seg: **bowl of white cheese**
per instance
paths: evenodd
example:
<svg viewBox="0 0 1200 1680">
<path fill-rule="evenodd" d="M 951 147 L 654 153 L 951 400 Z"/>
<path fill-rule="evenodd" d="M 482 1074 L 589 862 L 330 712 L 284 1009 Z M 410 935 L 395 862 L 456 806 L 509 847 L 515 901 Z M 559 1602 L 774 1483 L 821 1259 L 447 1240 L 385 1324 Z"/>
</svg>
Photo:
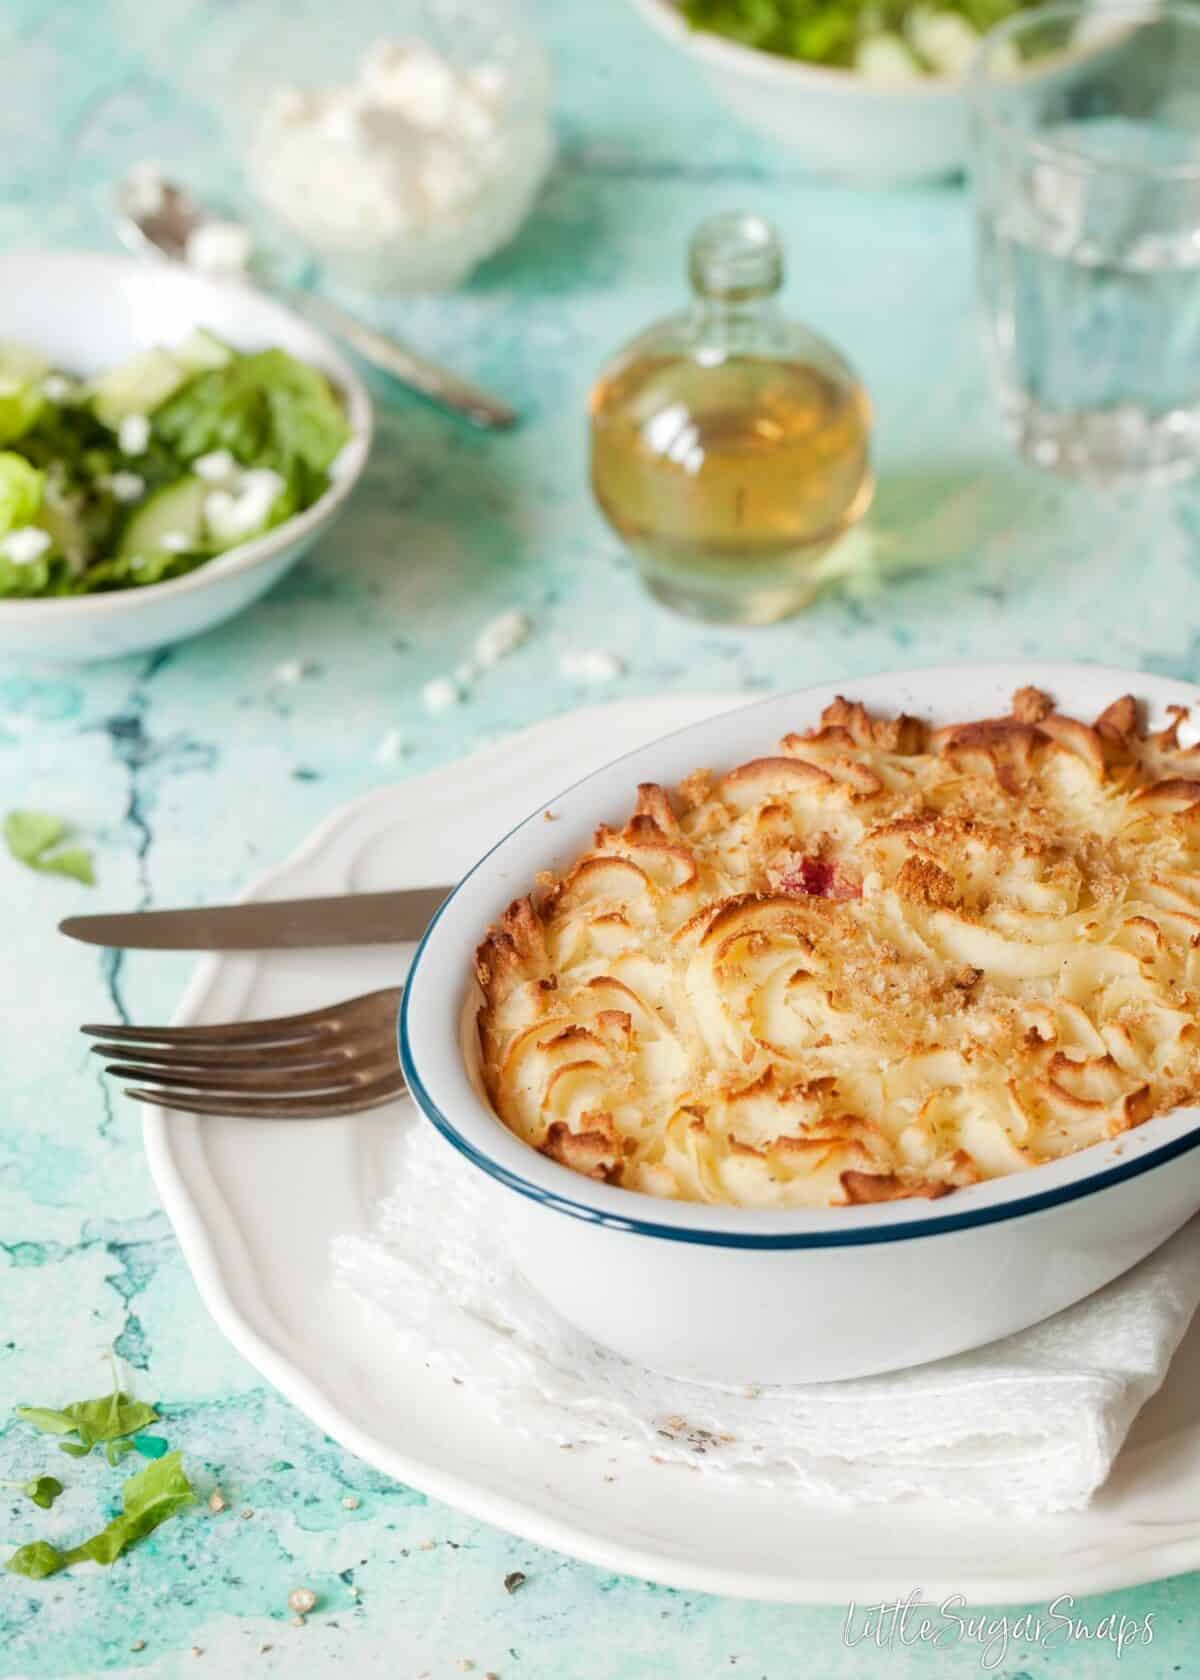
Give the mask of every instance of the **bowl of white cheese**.
<svg viewBox="0 0 1200 1680">
<path fill-rule="evenodd" d="M 247 48 L 240 59 L 235 105 L 248 185 L 282 231 L 320 260 L 335 278 L 359 289 L 379 293 L 418 293 L 450 290 L 515 236 L 533 205 L 553 159 L 549 68 L 540 47 L 501 0 L 360 0 L 347 11 L 300 1 L 286 31 Z"/>
</svg>

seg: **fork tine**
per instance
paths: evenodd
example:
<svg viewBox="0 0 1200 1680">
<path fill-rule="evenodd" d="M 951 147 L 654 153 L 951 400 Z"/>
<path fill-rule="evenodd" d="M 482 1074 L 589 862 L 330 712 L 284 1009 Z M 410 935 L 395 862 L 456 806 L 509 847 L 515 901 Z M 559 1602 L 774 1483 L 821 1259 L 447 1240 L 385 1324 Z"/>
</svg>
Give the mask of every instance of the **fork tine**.
<svg viewBox="0 0 1200 1680">
<path fill-rule="evenodd" d="M 283 1044 L 230 1047 L 219 1045 L 161 1045 L 130 1041 L 97 1042 L 89 1046 L 92 1054 L 116 1060 L 136 1059 L 146 1064 L 174 1069 L 232 1069 L 248 1067 L 262 1068 L 266 1054 L 271 1054 L 272 1065 L 291 1070 L 304 1066 L 342 1067 L 365 1050 L 376 1046 L 389 1048 L 395 1056 L 395 1040 L 391 1033 L 381 1033 L 369 1039 L 330 1039 L 325 1037 Z"/>
<path fill-rule="evenodd" d="M 79 1030 L 86 1035 L 124 1044 L 144 1043 L 194 1045 L 279 1044 L 312 1038 L 340 1036 L 352 1028 L 357 1032 L 369 1024 L 391 1024 L 402 993 L 401 987 L 390 987 L 305 1012 L 279 1017 L 215 1025 L 178 1027 L 87 1023 Z"/>
<path fill-rule="evenodd" d="M 251 1043 L 265 1045 L 299 1041 L 331 1034 L 341 1029 L 336 1017 L 326 1008 L 305 1015 L 216 1025 L 191 1027 L 127 1026 L 119 1024 L 86 1024 L 79 1029 L 87 1036 L 123 1043 L 195 1044 L 224 1045 Z"/>
<path fill-rule="evenodd" d="M 329 1096 L 242 1100 L 233 1098 L 183 1097 L 176 1092 L 153 1088 L 128 1088 L 126 1094 L 135 1100 L 169 1110 L 231 1118 L 284 1119 L 318 1119 L 353 1114 L 380 1106 L 405 1093 L 404 1079 L 398 1069 L 391 1076 L 346 1097 Z"/>
<path fill-rule="evenodd" d="M 107 1065 L 104 1071 L 122 1080 L 153 1081 L 166 1088 L 216 1094 L 225 1093 L 233 1097 L 255 1095 L 288 1097 L 294 1093 L 325 1091 L 337 1094 L 363 1089 L 384 1076 L 393 1074 L 397 1068 L 396 1048 L 381 1046 L 372 1053 L 332 1066 L 308 1068 L 298 1071 L 278 1065 L 269 1068 L 239 1069 L 229 1072 L 212 1069 L 201 1071 L 124 1062 Z"/>
</svg>

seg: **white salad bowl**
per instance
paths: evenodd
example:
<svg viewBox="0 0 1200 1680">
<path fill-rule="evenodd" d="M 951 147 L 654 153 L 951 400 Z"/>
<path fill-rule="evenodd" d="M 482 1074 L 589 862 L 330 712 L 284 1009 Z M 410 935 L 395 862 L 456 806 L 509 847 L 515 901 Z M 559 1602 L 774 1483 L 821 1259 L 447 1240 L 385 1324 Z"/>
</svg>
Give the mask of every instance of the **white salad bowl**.
<svg viewBox="0 0 1200 1680">
<path fill-rule="evenodd" d="M 86 596 L 0 600 L 0 658 L 78 662 L 118 657 L 166 645 L 200 633 L 245 608 L 271 587 L 332 524 L 366 464 L 372 431 L 372 407 L 363 381 L 328 339 L 278 303 L 242 285 L 217 280 L 174 265 L 105 254 L 47 250 L 0 254 L 0 339 L 28 344 L 64 371 L 91 377 L 150 347 L 175 345 L 197 326 L 209 329 L 239 351 L 278 347 L 322 370 L 340 392 L 352 433 L 328 489 L 310 508 L 256 539 L 230 549 L 184 576 L 154 584 Z"/>
<path fill-rule="evenodd" d="M 641 14 L 659 33 L 695 59 L 718 99 L 750 126 L 768 138 L 795 148 L 800 161 L 816 172 L 884 185 L 934 178 L 962 170 L 967 159 L 967 76 L 932 76 L 891 85 L 868 80 L 859 72 L 791 60 L 689 27 L 673 0 L 632 0 Z"/>
<path fill-rule="evenodd" d="M 535 811 L 477 864 L 442 907 L 414 957 L 400 1017 L 400 1059 L 420 1110 L 489 1182 L 496 1224 L 526 1280 L 571 1323 L 636 1363 L 686 1378 L 734 1383 L 843 1379 L 914 1365 L 978 1346 L 1030 1326 L 1095 1291 L 1147 1255 L 1200 1208 L 1200 1109 L 1178 1110 L 1053 1163 L 955 1191 L 942 1199 L 811 1210 L 757 1211 L 660 1199 L 590 1180 L 536 1152 L 506 1128 L 491 1109 L 481 1083 L 475 1016 L 481 998 L 471 969 L 474 950 L 490 922 L 545 869 L 563 866 L 589 845 L 597 823 L 624 821 L 640 781 L 673 783 L 698 766 L 732 766 L 770 749 L 783 733 L 811 726 L 840 689 L 879 711 L 906 711 L 943 723 L 1005 712 L 1015 689 L 1029 682 L 1048 690 L 1064 711 L 1089 718 L 1128 690 L 1146 700 L 1151 723 L 1165 722 L 1168 704 L 1195 705 L 1200 691 L 1181 683 L 1117 670 L 1028 662 L 1013 666 L 956 667 L 858 679 L 763 701 L 680 731 L 609 765 Z"/>
</svg>

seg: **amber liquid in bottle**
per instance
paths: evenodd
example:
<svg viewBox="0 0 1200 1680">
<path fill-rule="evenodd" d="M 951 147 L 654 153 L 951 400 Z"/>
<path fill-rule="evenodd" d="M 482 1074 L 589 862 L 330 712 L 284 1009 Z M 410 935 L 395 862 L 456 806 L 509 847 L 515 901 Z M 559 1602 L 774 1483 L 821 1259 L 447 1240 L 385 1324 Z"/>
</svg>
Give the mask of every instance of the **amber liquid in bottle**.
<svg viewBox="0 0 1200 1680">
<path fill-rule="evenodd" d="M 782 276 L 781 252 L 769 229 L 751 217 L 724 218 L 701 229 L 691 255 L 697 308 L 634 342 L 601 376 L 591 393 L 592 485 L 600 509 L 637 557 L 649 589 L 669 604 L 700 616 L 734 622 L 768 622 L 804 606 L 819 581 L 815 563 L 868 507 L 872 492 L 869 457 L 870 408 L 863 388 L 833 348 L 778 315 L 771 300 Z M 743 244 L 747 222 L 766 232 L 763 241 Z"/>
</svg>

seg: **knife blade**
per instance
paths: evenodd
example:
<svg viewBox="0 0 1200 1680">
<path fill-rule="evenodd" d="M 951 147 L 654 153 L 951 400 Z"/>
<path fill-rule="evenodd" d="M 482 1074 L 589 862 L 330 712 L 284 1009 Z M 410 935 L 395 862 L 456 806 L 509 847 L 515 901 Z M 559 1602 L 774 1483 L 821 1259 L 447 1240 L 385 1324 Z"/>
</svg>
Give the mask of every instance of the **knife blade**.
<svg viewBox="0 0 1200 1680">
<path fill-rule="evenodd" d="M 138 949 L 232 951 L 403 942 L 421 938 L 433 916 L 452 889 L 446 885 L 406 890 L 192 908 L 69 917 L 59 924 L 60 932 L 74 939 L 111 948 Z"/>
</svg>

